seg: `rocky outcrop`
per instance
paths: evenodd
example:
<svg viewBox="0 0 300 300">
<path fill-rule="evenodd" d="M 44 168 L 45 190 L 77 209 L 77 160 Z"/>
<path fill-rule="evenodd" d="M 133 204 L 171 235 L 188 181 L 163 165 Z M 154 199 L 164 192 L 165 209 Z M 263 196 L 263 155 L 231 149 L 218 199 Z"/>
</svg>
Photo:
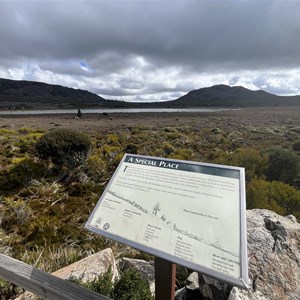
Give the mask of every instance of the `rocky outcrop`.
<svg viewBox="0 0 300 300">
<path fill-rule="evenodd" d="M 237 288 L 233 288 L 229 297 L 230 300 L 254 299 L 291 300 L 300 299 L 300 226 L 295 217 L 291 215 L 284 217 L 267 210 L 260 210 L 256 209 L 247 211 L 248 258 L 249 256 L 249 266 L 250 288 L 247 292 Z"/>
<path fill-rule="evenodd" d="M 193 285 L 188 278 L 185 288 L 177 292 L 176 299 L 181 300 L 193 299 L 194 300 L 199 299 L 222 300 L 220 299 L 239 300 L 300 300 L 300 226 L 295 217 L 291 215 L 284 217 L 267 210 L 255 209 L 247 211 L 247 230 L 249 269 L 250 286 L 248 290 L 243 290 L 236 287 L 232 288 L 224 282 L 199 274 L 198 280 L 193 274 Z M 192 296 L 195 290 L 199 290 L 201 295 L 198 297 Z"/>
</svg>

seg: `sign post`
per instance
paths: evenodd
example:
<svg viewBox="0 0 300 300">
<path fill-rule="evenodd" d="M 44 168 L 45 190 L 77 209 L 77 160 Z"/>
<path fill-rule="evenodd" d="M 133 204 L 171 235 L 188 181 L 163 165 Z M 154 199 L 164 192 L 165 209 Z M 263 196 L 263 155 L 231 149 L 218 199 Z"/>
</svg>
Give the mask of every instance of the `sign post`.
<svg viewBox="0 0 300 300">
<path fill-rule="evenodd" d="M 158 300 L 174 300 L 175 288 L 176 266 L 175 264 L 165 260 L 158 257 L 155 257 L 155 299 Z"/>
<path fill-rule="evenodd" d="M 156 256 L 156 275 L 158 287 L 164 285 L 160 282 L 175 276 L 175 263 L 242 288 L 247 288 L 248 282 L 248 271 L 246 226 L 245 177 L 243 168 L 153 157 L 137 155 L 125 154 L 104 192 L 101 196 L 85 227 L 89 230 Z M 171 283 L 167 284 L 173 292 L 175 283 Z M 172 299 L 166 294 L 162 299 Z"/>
</svg>

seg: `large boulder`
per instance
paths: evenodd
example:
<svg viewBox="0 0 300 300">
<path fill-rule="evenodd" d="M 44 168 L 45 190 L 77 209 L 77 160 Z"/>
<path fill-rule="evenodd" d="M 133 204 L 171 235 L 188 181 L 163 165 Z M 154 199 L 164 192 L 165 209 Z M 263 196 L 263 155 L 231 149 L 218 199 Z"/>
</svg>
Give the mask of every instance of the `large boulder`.
<svg viewBox="0 0 300 300">
<path fill-rule="evenodd" d="M 300 226 L 295 217 L 291 215 L 284 217 L 270 211 L 262 209 L 247 210 L 247 228 L 249 271 L 249 277 L 250 281 L 248 290 L 243 290 L 236 287 L 232 288 L 228 284 L 204 275 L 198 274 L 198 284 L 194 273 L 193 278 L 194 284 L 190 284 L 191 279 L 187 280 L 187 285 L 180 291 L 178 291 L 176 299 L 202 299 L 219 300 L 223 299 L 236 300 L 300 300 Z M 189 296 L 192 294 L 195 295 L 195 289 L 200 291 L 201 296 L 197 298 Z"/>
<path fill-rule="evenodd" d="M 290 300 L 300 300 L 300 226 L 295 217 L 291 215 L 284 217 L 277 214 L 271 211 L 265 210 L 255 209 L 247 211 L 247 225 L 248 247 L 249 266 L 250 288 L 246 291 L 237 288 L 233 288 L 228 299 L 232 300 L 255 299 Z"/>
<path fill-rule="evenodd" d="M 119 276 L 118 270 L 116 264 L 112 250 L 108 248 L 85 258 L 65 267 L 58 270 L 51 274 L 60 278 L 65 279 L 75 278 L 80 279 L 84 282 L 91 281 L 95 279 L 100 275 L 106 272 L 110 267 L 113 275 L 113 280 Z"/>
<path fill-rule="evenodd" d="M 80 279 L 84 282 L 92 281 L 93 280 L 110 269 L 111 269 L 113 276 L 114 281 L 119 275 L 119 274 L 114 257 L 112 250 L 109 248 L 101 251 L 87 257 L 72 264 L 58 270 L 51 274 L 55 276 L 67 280 L 71 278 L 75 278 Z M 29 292 L 25 292 L 14 300 L 32 300 L 37 298 L 33 294 Z"/>
</svg>

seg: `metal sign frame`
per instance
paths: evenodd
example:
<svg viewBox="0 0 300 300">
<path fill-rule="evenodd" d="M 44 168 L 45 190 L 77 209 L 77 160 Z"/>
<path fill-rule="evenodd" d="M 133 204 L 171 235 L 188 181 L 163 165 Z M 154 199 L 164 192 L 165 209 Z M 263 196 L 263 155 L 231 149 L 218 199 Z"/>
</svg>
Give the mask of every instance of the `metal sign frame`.
<svg viewBox="0 0 300 300">
<path fill-rule="evenodd" d="M 85 225 L 86 229 L 95 233 L 169 261 L 186 267 L 245 289 L 248 289 L 248 266 L 246 220 L 245 177 L 244 168 L 197 162 L 129 154 L 125 154 Z M 192 224 L 203 231 L 210 232 L 211 236 L 222 234 L 223 228 L 232 228 L 233 236 L 228 233 L 228 240 L 233 239 L 235 245 L 235 253 L 231 249 L 232 245 L 228 245 L 227 239 L 221 236 L 221 242 L 217 240 L 213 242 L 199 237 L 190 229 L 180 228 L 170 221 L 166 220 L 166 215 L 159 215 L 159 207 L 150 213 L 149 207 L 144 209 L 142 206 L 151 202 L 157 206 L 163 203 L 164 199 L 159 197 L 165 193 L 170 199 L 168 205 L 170 212 L 180 203 L 188 201 L 194 208 L 200 206 L 209 210 L 211 205 L 213 210 L 208 214 L 188 209 L 179 210 L 180 214 L 172 218 L 180 221 L 182 210 L 187 217 L 183 222 L 198 220 L 199 224 Z M 157 236 L 154 243 L 154 235 L 164 230 L 174 236 L 172 243 L 179 243 L 174 253 L 163 249 L 163 239 Z M 146 233 L 136 239 L 142 228 L 136 221 L 142 220 L 147 223 Z M 220 211 L 226 213 L 227 209 L 226 205 L 235 209 L 231 216 L 225 216 L 223 221 Z M 208 260 L 212 264 L 199 263 L 202 255 L 211 256 Z M 180 243 L 182 238 L 192 241 L 185 245 Z M 134 197 L 138 194 L 144 198 L 140 202 Z M 124 224 L 128 224 L 132 228 L 126 232 Z M 182 177 L 184 181 L 185 189 L 179 183 Z M 210 184 L 204 183 L 199 188 L 199 182 L 205 180 Z M 168 186 L 162 184 L 163 180 L 170 182 Z M 214 217 L 214 209 L 220 214 Z M 192 254 L 192 248 L 199 249 Z M 202 254 L 200 247 L 206 250 Z M 136 173 L 126 173 L 132 170 Z M 173 193 L 172 197 L 166 193 Z M 145 240 L 145 235 L 150 241 Z M 131 198 L 137 200 L 131 202 Z M 174 241 L 176 235 L 178 240 Z M 216 228 L 214 224 L 219 224 Z M 135 231 L 134 236 L 131 231 Z"/>
</svg>

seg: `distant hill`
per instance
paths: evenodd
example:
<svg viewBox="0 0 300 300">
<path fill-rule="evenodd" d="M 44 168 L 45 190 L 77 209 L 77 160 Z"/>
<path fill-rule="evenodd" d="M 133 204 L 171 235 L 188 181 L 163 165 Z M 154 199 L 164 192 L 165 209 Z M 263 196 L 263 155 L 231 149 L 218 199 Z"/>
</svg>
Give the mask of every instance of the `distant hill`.
<svg viewBox="0 0 300 300">
<path fill-rule="evenodd" d="M 185 95 L 175 100 L 166 102 L 165 105 L 169 104 L 174 107 L 248 107 L 281 106 L 296 106 L 300 105 L 300 96 L 279 96 L 263 91 L 264 90 L 253 91 L 240 86 L 232 87 L 225 85 L 216 85 L 214 86 L 191 91 Z"/>
<path fill-rule="evenodd" d="M 126 108 L 151 108 L 155 107 L 162 108 L 180 108 L 203 107 L 253 107 L 288 106 L 300 106 L 300 96 L 278 96 L 261 90 L 257 91 L 253 91 L 240 86 L 232 87 L 225 85 L 218 85 L 191 91 L 178 99 L 164 102 L 156 102 L 148 103 L 136 102 L 132 103 L 120 101 L 107 100 L 97 95 L 85 90 L 76 89 L 39 82 L 29 81 L 19 81 L 4 79 L 0 79 L 0 109 L 52 109 L 61 108 L 65 109 L 70 108 L 113 108 L 117 107 Z"/>
<path fill-rule="evenodd" d="M 71 88 L 39 82 L 29 81 L 20 81 L 4 79 L 0 79 L 0 108 L 12 109 L 25 108 L 57 108 L 90 107 L 109 107 L 113 106 L 115 101 L 110 101 L 85 90 Z"/>
</svg>

